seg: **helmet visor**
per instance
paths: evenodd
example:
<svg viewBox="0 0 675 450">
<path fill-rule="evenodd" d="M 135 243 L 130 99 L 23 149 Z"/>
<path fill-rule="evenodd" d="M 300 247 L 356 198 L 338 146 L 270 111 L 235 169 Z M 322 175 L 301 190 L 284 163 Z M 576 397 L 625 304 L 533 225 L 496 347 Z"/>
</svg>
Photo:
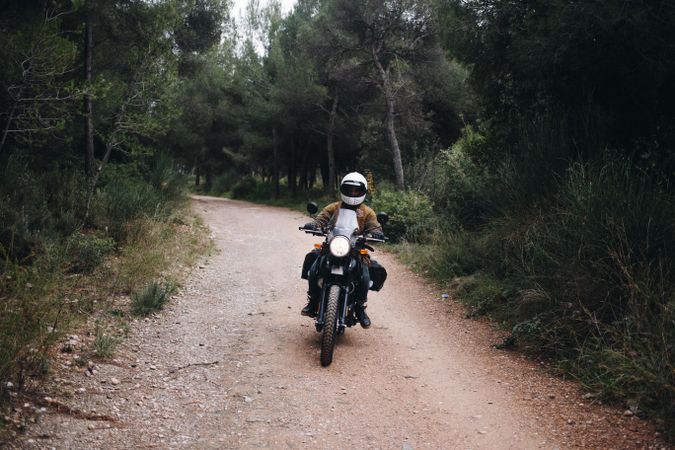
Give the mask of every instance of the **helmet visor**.
<svg viewBox="0 0 675 450">
<path fill-rule="evenodd" d="M 340 186 L 340 192 L 344 195 L 350 197 L 360 197 L 366 194 L 366 187 L 361 183 L 352 183 L 348 182 L 344 183 Z"/>
</svg>

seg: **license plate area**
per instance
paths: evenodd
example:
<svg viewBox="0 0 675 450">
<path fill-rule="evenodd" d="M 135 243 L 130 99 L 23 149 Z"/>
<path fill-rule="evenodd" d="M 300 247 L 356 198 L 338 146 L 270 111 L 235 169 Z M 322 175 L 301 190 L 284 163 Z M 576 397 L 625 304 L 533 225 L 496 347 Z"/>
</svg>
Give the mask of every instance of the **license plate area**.
<svg viewBox="0 0 675 450">
<path fill-rule="evenodd" d="M 343 267 L 339 266 L 334 266 L 332 267 L 331 268 L 331 274 L 336 275 L 342 275 L 344 274 L 344 270 Z"/>
</svg>

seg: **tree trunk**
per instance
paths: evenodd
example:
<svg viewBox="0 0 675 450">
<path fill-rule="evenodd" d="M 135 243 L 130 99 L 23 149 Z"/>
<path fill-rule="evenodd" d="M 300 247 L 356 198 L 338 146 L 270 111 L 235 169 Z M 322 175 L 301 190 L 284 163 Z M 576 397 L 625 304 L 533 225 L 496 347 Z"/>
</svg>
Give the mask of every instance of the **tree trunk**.
<svg viewBox="0 0 675 450">
<path fill-rule="evenodd" d="M 329 171 L 327 162 L 322 158 L 321 159 L 319 165 L 320 173 L 322 184 L 324 188 L 324 192 L 329 190 L 329 185 L 328 181 L 329 175 Z"/>
<path fill-rule="evenodd" d="M 295 137 L 291 137 L 291 157 L 289 162 L 288 175 L 288 187 L 290 192 L 293 197 L 295 197 L 297 193 L 296 174 L 296 152 Z"/>
<path fill-rule="evenodd" d="M 200 178 L 201 174 L 199 165 L 198 164 L 195 168 L 195 187 L 199 187 L 200 185 Z"/>
<path fill-rule="evenodd" d="M 207 164 L 204 171 L 205 183 L 204 187 L 206 193 L 210 193 L 211 192 L 212 184 L 212 172 L 211 165 Z"/>
<path fill-rule="evenodd" d="M 401 153 L 395 129 L 395 96 L 389 75 L 389 70 L 384 68 L 380 62 L 375 47 L 372 50 L 373 59 L 382 79 L 382 88 L 386 103 L 387 121 L 387 132 L 390 144 L 392 154 L 395 176 L 396 189 L 399 191 L 405 190 L 404 176 Z"/>
<path fill-rule="evenodd" d="M 309 154 L 308 148 L 309 146 L 307 142 L 303 146 L 302 154 L 301 159 L 300 166 L 301 172 L 300 170 L 299 182 L 300 192 L 308 190 L 308 172 L 307 168 L 308 152 Z"/>
<path fill-rule="evenodd" d="M 277 135 L 276 127 L 274 127 L 272 131 L 273 131 L 273 178 L 274 194 L 277 199 L 280 195 L 279 170 L 278 152 L 278 148 Z"/>
<path fill-rule="evenodd" d="M 315 164 L 313 164 L 311 169 L 309 172 L 309 181 L 308 188 L 311 189 L 313 188 L 316 183 L 316 169 Z"/>
<path fill-rule="evenodd" d="M 332 107 L 330 113 L 326 141 L 328 165 L 328 182 L 325 187 L 325 191 L 330 194 L 334 194 L 336 182 L 336 169 L 335 154 L 333 146 L 333 140 L 338 103 L 338 91 L 336 86 Z"/>
<path fill-rule="evenodd" d="M 86 17 L 84 39 L 84 54 L 85 84 L 87 88 L 87 92 L 84 97 L 84 112 L 85 156 L 84 160 L 85 164 L 85 172 L 87 179 L 91 180 L 94 175 L 94 141 L 92 97 L 90 92 L 92 80 L 93 42 L 93 31 L 92 27 L 93 17 L 93 0 L 87 0 L 85 5 L 86 13 Z"/>
<path fill-rule="evenodd" d="M 91 203 L 99 179 L 105 166 L 107 165 L 112 152 L 119 144 L 117 136 L 121 131 L 120 125 L 123 117 L 125 116 L 127 104 L 123 103 L 116 115 L 115 128 L 109 137 L 106 143 L 105 152 L 101 161 L 97 168 L 93 171 L 93 175 L 89 178 L 87 198 L 85 204 L 85 211 L 83 223 L 83 226 L 87 224 L 89 216 Z"/>
<path fill-rule="evenodd" d="M 18 102 L 18 99 L 13 102 L 11 110 L 7 116 L 7 120 L 0 142 L 0 152 L 1 154 L 6 141 L 10 129 L 11 123 L 14 117 L 14 114 L 16 110 Z M 23 91 L 23 87 L 19 89 L 18 98 L 20 99 Z"/>
<path fill-rule="evenodd" d="M 86 202 L 83 226 L 87 224 L 89 216 L 91 205 L 95 191 L 95 189 L 103 169 L 107 163 L 116 144 L 115 141 L 115 134 L 114 132 L 106 146 L 106 150 L 99 166 L 93 173 L 90 179 Z"/>
</svg>

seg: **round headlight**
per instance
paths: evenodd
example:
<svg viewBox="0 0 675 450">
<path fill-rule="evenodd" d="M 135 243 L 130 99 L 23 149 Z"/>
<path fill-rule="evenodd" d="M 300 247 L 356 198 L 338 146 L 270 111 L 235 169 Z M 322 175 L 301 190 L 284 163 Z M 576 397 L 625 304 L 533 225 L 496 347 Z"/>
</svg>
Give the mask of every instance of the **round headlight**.
<svg viewBox="0 0 675 450">
<path fill-rule="evenodd" d="M 349 239 L 343 236 L 335 236 L 331 241 L 329 247 L 331 254 L 336 257 L 340 258 L 346 256 L 349 252 L 351 247 Z"/>
</svg>

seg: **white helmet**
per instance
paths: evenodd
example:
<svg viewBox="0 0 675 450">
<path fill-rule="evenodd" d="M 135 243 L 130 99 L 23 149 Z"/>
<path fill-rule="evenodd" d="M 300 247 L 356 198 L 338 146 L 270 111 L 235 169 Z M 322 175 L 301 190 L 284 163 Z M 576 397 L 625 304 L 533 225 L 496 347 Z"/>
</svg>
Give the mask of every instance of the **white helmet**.
<svg viewBox="0 0 675 450">
<path fill-rule="evenodd" d="M 340 187 L 341 198 L 343 202 L 351 206 L 356 206 L 361 204 L 365 199 L 367 188 L 367 181 L 364 176 L 357 172 L 353 172 L 346 175 L 342 180 Z"/>
</svg>

